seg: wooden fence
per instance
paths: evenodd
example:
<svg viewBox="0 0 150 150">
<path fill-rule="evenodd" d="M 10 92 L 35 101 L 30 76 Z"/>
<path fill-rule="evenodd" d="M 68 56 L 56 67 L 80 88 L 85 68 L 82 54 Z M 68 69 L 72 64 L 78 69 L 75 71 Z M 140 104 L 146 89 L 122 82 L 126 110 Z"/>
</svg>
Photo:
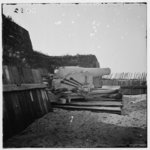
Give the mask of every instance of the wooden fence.
<svg viewBox="0 0 150 150">
<path fill-rule="evenodd" d="M 117 79 L 121 80 L 122 78 L 122 80 L 129 79 L 127 80 L 131 79 L 135 79 L 133 80 L 138 79 L 144 81 L 146 81 L 147 77 L 147 73 L 143 72 L 144 73 L 128 73 L 130 72 L 126 73 L 124 72 L 122 73 L 117 73 L 103 76 L 104 79 Z"/>
<path fill-rule="evenodd" d="M 147 73 L 143 72 L 144 73 L 121 73 L 111 74 L 103 77 L 102 82 L 103 85 L 111 85 L 115 86 L 117 85 L 121 86 L 123 94 L 128 94 L 132 95 L 139 94 L 143 94 L 147 93 Z"/>
<path fill-rule="evenodd" d="M 50 98 L 48 94 L 46 89 L 47 87 L 46 85 L 42 84 L 42 75 L 48 73 L 44 70 L 40 69 L 18 68 L 14 66 L 3 66 L 3 139 L 5 140 L 24 129 L 25 128 L 36 119 L 42 116 L 52 110 L 51 107 Z"/>
</svg>

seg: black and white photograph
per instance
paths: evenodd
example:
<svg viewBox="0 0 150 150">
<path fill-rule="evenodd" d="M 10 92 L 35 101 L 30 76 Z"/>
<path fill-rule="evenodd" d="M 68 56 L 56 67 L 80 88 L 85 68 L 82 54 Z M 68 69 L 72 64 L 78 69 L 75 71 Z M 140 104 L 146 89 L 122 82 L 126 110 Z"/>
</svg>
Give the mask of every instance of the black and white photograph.
<svg viewBox="0 0 150 150">
<path fill-rule="evenodd" d="M 37 3 L 32 1 L 27 3 L 24 2 L 12 3 L 1 2 L 1 22 L 2 26 L 1 31 L 2 35 L 2 147 L 5 148 L 148 148 L 148 136 L 147 127 L 148 126 L 147 77 L 147 2 L 124 2 L 120 1 L 114 2 L 80 2 L 76 3 L 66 2 L 51 3 L 45 2 Z"/>
</svg>

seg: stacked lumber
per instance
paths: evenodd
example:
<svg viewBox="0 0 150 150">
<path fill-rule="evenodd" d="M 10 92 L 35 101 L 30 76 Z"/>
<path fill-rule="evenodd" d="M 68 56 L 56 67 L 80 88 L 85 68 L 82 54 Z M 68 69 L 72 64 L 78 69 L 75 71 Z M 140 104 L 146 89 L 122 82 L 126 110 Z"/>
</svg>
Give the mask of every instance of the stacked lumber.
<svg viewBox="0 0 150 150">
<path fill-rule="evenodd" d="M 52 106 L 56 108 L 60 108 L 72 110 L 84 110 L 97 111 L 101 112 L 114 113 L 121 114 L 122 102 L 122 96 L 119 92 L 119 89 L 114 89 L 116 90 L 110 89 L 97 89 L 85 94 L 68 94 L 67 98 L 66 96 L 66 100 L 65 103 L 63 98 L 63 103 L 61 103 L 61 101 L 54 102 L 53 101 Z"/>
</svg>

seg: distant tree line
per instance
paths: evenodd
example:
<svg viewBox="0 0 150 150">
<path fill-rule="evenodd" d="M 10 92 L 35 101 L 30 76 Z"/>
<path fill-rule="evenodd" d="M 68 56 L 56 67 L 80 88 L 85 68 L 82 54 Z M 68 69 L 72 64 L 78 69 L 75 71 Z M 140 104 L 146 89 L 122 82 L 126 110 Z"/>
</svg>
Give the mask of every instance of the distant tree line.
<svg viewBox="0 0 150 150">
<path fill-rule="evenodd" d="M 59 56 L 48 56 L 43 54 L 36 51 L 35 50 L 32 56 L 31 63 L 31 64 L 33 68 L 36 68 L 40 66 L 40 67 L 44 67 L 49 68 L 52 73 L 54 69 L 58 67 L 65 66 L 73 66 L 90 67 L 99 67 L 99 64 L 95 55 L 77 55 L 73 56 L 69 55 Z"/>
</svg>

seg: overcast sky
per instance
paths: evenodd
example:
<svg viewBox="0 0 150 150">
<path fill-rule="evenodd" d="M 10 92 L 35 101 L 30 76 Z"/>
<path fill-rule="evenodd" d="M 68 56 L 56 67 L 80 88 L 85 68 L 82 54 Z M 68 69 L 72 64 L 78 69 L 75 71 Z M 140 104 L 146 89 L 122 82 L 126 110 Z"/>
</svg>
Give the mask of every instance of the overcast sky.
<svg viewBox="0 0 150 150">
<path fill-rule="evenodd" d="M 102 4 L 98 3 L 94 4 L 81 4 L 75 5 L 77 4 L 48 4 L 44 5 L 40 4 L 29 4 L 7 5 L 3 5 L 3 13 L 7 16 L 11 16 L 14 21 L 29 31 L 33 47 L 33 49 L 49 55 L 53 55 L 57 56 L 69 54 L 73 55 L 80 54 L 92 54 L 96 55 L 101 67 L 110 67 L 113 72 L 146 72 L 146 57 L 147 53 L 146 44 L 146 36 L 147 20 L 146 22 L 147 14 L 146 5 L 134 3 L 135 4 L 125 4 L 121 3 L 115 4 L 110 3 L 108 4 Z M 18 8 L 18 11 L 15 9 Z"/>
</svg>

